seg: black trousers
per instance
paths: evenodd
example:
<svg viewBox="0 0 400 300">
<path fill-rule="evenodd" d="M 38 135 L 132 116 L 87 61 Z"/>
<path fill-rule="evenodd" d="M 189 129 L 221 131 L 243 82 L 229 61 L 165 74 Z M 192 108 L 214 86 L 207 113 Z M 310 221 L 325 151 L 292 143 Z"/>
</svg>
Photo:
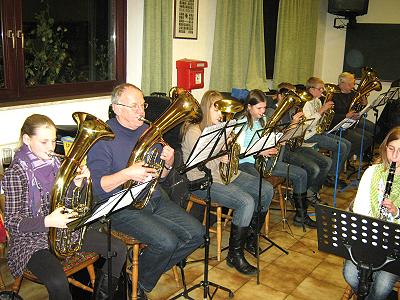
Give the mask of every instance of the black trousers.
<svg viewBox="0 0 400 300">
<path fill-rule="evenodd" d="M 34 253 L 31 257 L 27 265 L 28 269 L 44 284 L 48 291 L 50 300 L 70 300 L 72 297 L 69 288 L 69 284 L 60 262 L 55 255 L 51 253 L 49 249 L 43 249 Z M 95 252 L 104 257 L 107 257 L 107 235 L 92 229 L 88 229 L 85 235 L 81 250 Z M 111 245 L 111 251 L 116 253 L 116 256 L 112 258 L 112 272 L 114 277 L 119 277 L 125 262 L 126 256 L 126 245 L 118 239 L 112 238 Z M 107 263 L 105 263 L 103 267 L 103 272 L 107 273 Z"/>
</svg>

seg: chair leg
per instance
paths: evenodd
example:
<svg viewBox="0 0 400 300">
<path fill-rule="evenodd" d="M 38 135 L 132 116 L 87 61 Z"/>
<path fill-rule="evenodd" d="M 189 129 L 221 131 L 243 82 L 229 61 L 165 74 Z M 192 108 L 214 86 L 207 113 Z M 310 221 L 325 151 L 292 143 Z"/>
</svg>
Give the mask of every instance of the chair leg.
<svg viewBox="0 0 400 300">
<path fill-rule="evenodd" d="M 228 226 L 227 225 L 227 224 L 231 218 L 231 216 L 233 211 L 234 210 L 230 208 L 228 211 L 227 215 L 226 215 L 224 223 L 224 227 Z"/>
<path fill-rule="evenodd" d="M 269 228 L 270 216 L 270 211 L 269 209 L 265 218 L 264 227 L 266 237 L 267 236 L 269 232 Z M 262 221 L 261 219 L 260 221 Z"/>
<path fill-rule="evenodd" d="M 193 206 L 193 202 L 192 201 L 188 201 L 187 207 L 186 208 L 186 212 L 190 213 L 191 210 Z"/>
<path fill-rule="evenodd" d="M 134 244 L 133 247 L 132 252 L 133 250 L 132 265 L 132 300 L 137 300 L 138 279 L 138 269 L 139 249 L 139 244 Z"/>
<path fill-rule="evenodd" d="M 173 274 L 176 284 L 177 287 L 181 286 L 180 285 L 179 278 L 178 269 L 177 271 L 177 266 L 173 266 L 172 269 Z"/>
<path fill-rule="evenodd" d="M 93 264 L 87 266 L 87 269 L 89 276 L 92 288 L 93 286 L 94 288 L 95 278 L 96 280 L 95 272 Z"/>
<path fill-rule="evenodd" d="M 13 283 L 11 288 L 14 293 L 18 294 L 19 292 L 23 277 L 21 276 L 17 278 L 16 278 Z"/>
<path fill-rule="evenodd" d="M 344 293 L 341 299 L 342 300 L 347 300 L 351 299 L 354 294 L 354 293 L 351 287 L 349 286 L 351 285 L 347 285 L 345 289 Z"/>
<path fill-rule="evenodd" d="M 221 261 L 222 235 L 222 208 L 223 207 L 219 206 L 217 208 L 217 229 L 216 227 L 217 235 L 217 261 Z"/>
</svg>

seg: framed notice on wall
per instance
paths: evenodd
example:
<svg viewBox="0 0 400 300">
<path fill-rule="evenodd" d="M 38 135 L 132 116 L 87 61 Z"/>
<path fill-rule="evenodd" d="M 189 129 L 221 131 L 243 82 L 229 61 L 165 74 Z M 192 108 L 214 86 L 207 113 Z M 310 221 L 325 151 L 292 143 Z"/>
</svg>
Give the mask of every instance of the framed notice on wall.
<svg viewBox="0 0 400 300">
<path fill-rule="evenodd" d="M 191 39 L 197 39 L 198 31 L 198 0 L 175 0 L 174 15 L 174 38 Z"/>
</svg>

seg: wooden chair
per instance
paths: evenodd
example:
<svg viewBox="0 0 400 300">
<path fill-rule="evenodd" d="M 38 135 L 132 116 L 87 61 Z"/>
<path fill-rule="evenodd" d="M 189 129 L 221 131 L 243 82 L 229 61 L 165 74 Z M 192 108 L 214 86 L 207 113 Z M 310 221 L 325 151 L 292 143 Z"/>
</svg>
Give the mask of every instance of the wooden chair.
<svg viewBox="0 0 400 300">
<path fill-rule="evenodd" d="M 112 230 L 112 236 L 122 241 L 126 244 L 128 248 L 132 248 L 132 265 L 130 266 L 127 265 L 126 272 L 131 276 L 132 288 L 132 300 L 137 300 L 138 278 L 138 267 L 140 250 L 146 247 L 145 244 L 130 236 L 118 231 Z M 172 271 L 177 285 L 179 288 L 179 277 L 176 265 L 172 269 Z"/>
<path fill-rule="evenodd" d="M 93 290 L 95 279 L 95 273 L 93 264 L 99 259 L 99 254 L 92 252 L 79 252 L 72 256 L 62 261 L 62 266 L 70 284 L 71 284 L 86 291 L 93 292 Z M 21 277 L 16 278 L 12 286 L 12 291 L 18 294 L 23 278 L 30 280 L 37 283 L 41 283 L 40 282 L 37 277 L 28 270 L 26 270 Z M 84 284 L 78 281 L 71 276 L 84 268 L 86 268 L 89 274 L 91 285 L 91 287 Z"/>
<path fill-rule="evenodd" d="M 352 289 L 350 285 L 347 285 L 345 289 L 345 291 L 341 299 L 342 300 L 348 300 L 350 299 L 357 300 L 357 297 Z M 400 281 L 399 281 L 395 284 L 395 288 L 397 289 L 397 299 L 400 300 Z"/>
<path fill-rule="evenodd" d="M 274 201 L 275 197 L 271 200 L 274 202 L 279 202 L 282 218 L 284 218 L 285 214 L 284 200 L 283 193 L 282 189 L 285 182 L 285 178 L 281 177 L 273 176 L 271 176 L 265 179 L 269 182 L 270 182 L 273 187 L 274 191 L 278 191 L 278 201 Z M 270 210 L 268 210 L 268 212 L 265 218 L 264 227 L 264 231 L 266 235 L 268 234 L 269 230 Z M 224 226 L 225 228 L 227 224 L 232 218 L 231 216 L 233 212 L 232 208 L 231 210 L 230 208 L 225 219 Z"/>
<path fill-rule="evenodd" d="M 216 228 L 210 228 L 210 232 L 215 233 L 216 233 L 217 239 L 217 260 L 221 262 L 222 242 L 222 216 L 223 218 L 222 210 L 222 206 L 217 203 L 211 203 L 211 208 L 216 210 L 214 212 L 216 215 L 217 219 Z M 189 214 L 190 213 L 194 203 L 206 207 L 206 201 L 203 199 L 198 197 L 193 194 L 190 194 L 186 210 Z M 206 214 L 204 213 L 203 221 L 203 225 L 205 225 L 206 219 Z M 204 208 L 205 212 L 206 208 Z"/>
</svg>

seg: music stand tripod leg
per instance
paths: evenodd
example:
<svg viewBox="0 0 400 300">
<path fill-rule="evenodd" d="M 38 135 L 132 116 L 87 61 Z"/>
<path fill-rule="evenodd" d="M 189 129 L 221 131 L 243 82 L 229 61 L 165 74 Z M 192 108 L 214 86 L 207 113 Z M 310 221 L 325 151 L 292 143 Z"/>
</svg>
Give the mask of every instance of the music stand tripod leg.
<svg viewBox="0 0 400 300">
<path fill-rule="evenodd" d="M 169 300 L 177 299 L 181 297 L 185 297 L 187 299 L 192 299 L 188 294 L 195 289 L 202 287 L 203 289 L 203 299 L 213 299 L 216 292 L 220 289 L 224 291 L 228 292 L 229 298 L 234 297 L 234 293 L 229 289 L 221 285 L 215 283 L 208 280 L 208 273 L 209 255 L 210 237 L 209 233 L 210 225 L 211 197 L 210 193 L 211 189 L 212 179 L 211 171 L 204 165 L 198 168 L 205 172 L 207 179 L 207 187 L 206 208 L 206 224 L 205 226 L 206 232 L 204 236 L 205 243 L 204 244 L 205 257 L 204 262 L 204 276 L 202 281 L 183 292 L 172 298 Z M 215 290 L 210 294 L 209 286 L 215 287 Z"/>
</svg>

